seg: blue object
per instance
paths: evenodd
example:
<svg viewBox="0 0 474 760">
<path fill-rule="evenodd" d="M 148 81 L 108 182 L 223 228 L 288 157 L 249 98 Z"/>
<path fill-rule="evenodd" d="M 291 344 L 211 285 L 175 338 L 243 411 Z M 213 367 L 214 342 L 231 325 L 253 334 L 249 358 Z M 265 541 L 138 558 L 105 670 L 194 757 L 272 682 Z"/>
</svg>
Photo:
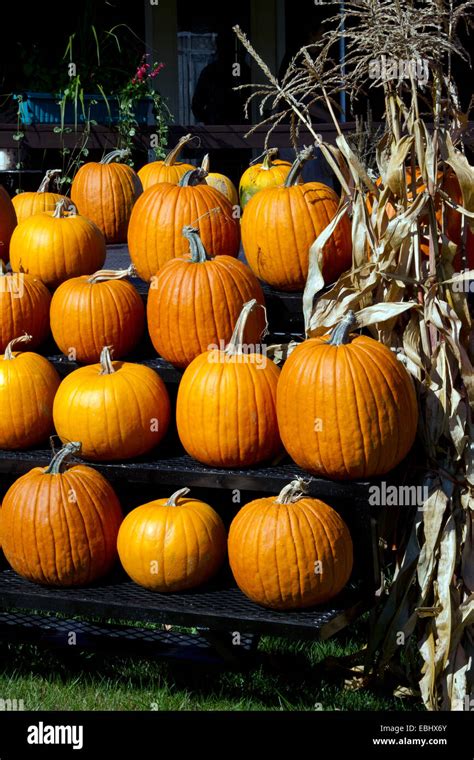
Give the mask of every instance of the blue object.
<svg viewBox="0 0 474 760">
<path fill-rule="evenodd" d="M 23 125 L 27 126 L 35 124 L 61 124 L 61 111 L 58 102 L 60 95 L 54 95 L 50 93 L 34 92 L 27 92 L 22 94 L 22 99 L 19 104 L 20 117 Z M 99 94 L 85 94 L 84 99 L 85 112 L 90 114 L 90 119 L 105 125 L 120 123 L 120 119 L 117 99 L 112 96 L 108 98 L 109 111 L 103 97 Z M 151 99 L 142 99 L 137 103 L 135 114 L 138 124 L 144 124 L 154 123 L 153 112 L 153 104 Z M 70 102 L 66 104 L 64 124 L 69 125 L 74 124 L 76 120 L 74 104 Z M 85 119 L 82 110 L 82 105 L 78 101 L 77 116 L 77 123 L 84 123 Z M 19 99 L 19 95 L 13 95 L 15 100 Z"/>
</svg>

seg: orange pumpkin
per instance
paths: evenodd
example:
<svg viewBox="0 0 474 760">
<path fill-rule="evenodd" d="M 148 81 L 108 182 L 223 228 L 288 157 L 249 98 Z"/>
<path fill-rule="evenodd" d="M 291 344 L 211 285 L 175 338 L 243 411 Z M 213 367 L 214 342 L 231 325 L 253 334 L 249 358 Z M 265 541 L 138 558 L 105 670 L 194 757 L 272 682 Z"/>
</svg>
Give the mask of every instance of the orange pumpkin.
<svg viewBox="0 0 474 760">
<path fill-rule="evenodd" d="M 150 368 L 142 365 L 122 362 L 112 362 L 109 349 L 105 347 L 102 352 L 100 363 L 79 368 L 70 374 L 62 381 L 55 398 L 53 412 L 55 427 L 62 441 L 80 440 L 82 444 L 82 456 L 93 461 L 128 459 L 144 454 L 159 444 L 166 433 L 170 417 L 170 402 L 166 388 L 159 375 Z"/>
<path fill-rule="evenodd" d="M 84 276 L 67 280 L 55 291 L 51 304 L 50 320 L 53 337 L 60 350 L 72 359 L 85 363 L 98 362 L 104 345 L 112 346 L 117 359 L 127 355 L 137 344 L 144 330 L 145 311 L 142 299 L 131 283 L 127 282 L 124 278 L 132 274 L 132 268 L 124 270 L 101 270 L 90 276 Z"/>
<path fill-rule="evenodd" d="M 278 153 L 278 149 L 269 149 L 265 153 L 262 163 L 253 164 L 245 171 L 241 178 L 239 188 L 240 203 L 243 210 L 254 195 L 264 189 L 283 186 L 287 178 L 292 166 L 289 162 L 276 159 Z"/>
<path fill-rule="evenodd" d="M 29 217 L 42 212 L 54 212 L 57 203 L 61 200 L 68 200 L 64 195 L 50 191 L 50 187 L 51 183 L 62 170 L 48 170 L 39 187 L 37 192 L 25 192 L 17 194 L 13 199 L 13 203 L 19 224 Z"/>
<path fill-rule="evenodd" d="M 153 281 L 148 295 L 147 308 L 149 333 L 156 351 L 165 359 L 178 367 L 185 367 L 195 358 L 213 345 L 225 347 L 230 339 L 237 319 L 245 303 L 253 298 L 264 306 L 264 296 L 258 281 L 247 266 L 233 257 L 223 256 L 209 258 L 196 228 L 187 227 L 182 230 L 190 245 L 190 257 L 172 260 L 166 263 Z M 246 342 L 254 344 L 258 343 L 265 327 L 264 311 L 258 308 L 249 318 L 246 331 Z"/>
<path fill-rule="evenodd" d="M 246 346 L 242 340 L 248 314 L 258 305 L 254 299 L 245 305 L 237 322 L 231 341 L 224 351 L 212 350 L 199 355 L 185 370 L 178 391 L 176 414 L 177 429 L 182 444 L 190 456 L 207 465 L 218 467 L 247 467 L 275 457 L 281 449 L 276 417 L 276 390 L 280 371 L 275 364 L 253 346 Z"/>
<path fill-rule="evenodd" d="M 239 197 L 236 189 L 232 181 L 226 176 L 220 173 L 210 172 L 210 161 L 209 154 L 206 154 L 201 165 L 201 169 L 206 172 L 206 184 L 220 191 L 230 202 L 234 207 L 239 205 Z"/>
<path fill-rule="evenodd" d="M 32 336 L 30 347 L 35 347 L 42 343 L 49 333 L 49 311 L 51 299 L 50 293 L 44 284 L 36 276 L 20 273 L 5 273 L 0 261 L 0 351 L 3 352 L 9 342 L 22 333 L 26 333 Z"/>
<path fill-rule="evenodd" d="M 4 498 L 2 512 L 3 551 L 7 560 L 16 572 L 30 581 L 48 586 L 67 587 L 86 585 L 107 574 L 117 559 L 116 542 L 122 515 L 120 504 L 113 489 L 106 479 L 93 469 L 83 465 L 74 466 L 62 473 L 63 462 L 69 454 L 78 452 L 81 444 L 73 442 L 67 445 L 55 455 L 47 468 L 36 467 L 18 479 L 10 488 Z"/>
<path fill-rule="evenodd" d="M 118 551 L 121 562 L 126 572 L 137 584 L 161 593 L 182 591 L 202 585 L 216 573 L 222 564 L 226 554 L 226 533 L 222 520 L 212 507 L 201 501 L 187 497 L 189 488 L 182 488 L 167 499 L 159 499 L 138 507 L 128 514 L 121 526 L 118 537 Z"/>
<path fill-rule="evenodd" d="M 17 224 L 17 219 L 14 206 L 6 190 L 0 184 L 0 259 L 4 261 L 5 263 L 8 262 L 9 256 L 10 241 L 14 230 Z"/>
<path fill-rule="evenodd" d="M 300 155 L 288 175 L 284 186 L 271 188 L 258 192 L 248 203 L 242 218 L 242 241 L 247 260 L 257 277 L 277 289 L 288 291 L 304 290 L 309 268 L 309 250 L 317 237 L 331 221 L 338 211 L 339 200 L 335 192 L 324 184 L 316 182 L 296 184 L 301 168 L 310 155 L 305 153 Z M 326 283 L 332 283 L 346 270 L 351 267 L 352 259 L 351 224 L 346 214 L 341 219 L 324 248 L 322 273 Z"/>
<path fill-rule="evenodd" d="M 188 254 L 187 244 L 182 235 L 183 227 L 196 224 L 199 220 L 200 234 L 205 247 L 216 255 L 238 256 L 240 242 L 240 224 L 238 219 L 234 218 L 232 205 L 220 192 L 204 183 L 205 173 L 200 169 L 186 173 L 177 186 L 170 183 L 160 183 L 150 188 L 143 194 L 134 207 L 130 221 L 128 237 L 129 248 L 132 261 L 140 277 L 148 282 L 168 260 Z"/>
<path fill-rule="evenodd" d="M 177 144 L 168 154 L 164 160 L 151 162 L 145 165 L 138 171 L 138 175 L 142 183 L 144 191 L 158 183 L 167 182 L 173 184 L 178 184 L 181 179 L 188 171 L 192 171 L 195 167 L 191 164 L 177 161 L 180 153 L 185 146 L 195 139 L 191 134 L 187 134 L 179 140 Z"/>
<path fill-rule="evenodd" d="M 329 601 L 343 589 L 350 577 L 353 564 L 353 548 L 350 533 L 345 523 L 336 511 L 320 500 L 305 495 L 305 484 L 297 479 L 284 488 L 278 497 L 271 496 L 258 499 L 249 503 L 238 512 L 231 525 L 228 542 L 229 560 L 233 575 L 241 591 L 253 601 L 265 607 L 282 610 L 306 608 Z"/>
<path fill-rule="evenodd" d="M 306 340 L 291 353 L 282 370 L 277 395 L 278 422 L 283 444 L 290 455 L 299 466 L 319 476 L 342 480 L 372 477 L 389 472 L 407 455 L 415 439 L 418 416 L 417 400 L 411 377 L 389 349 L 372 338 L 350 334 L 356 323 L 354 314 L 350 311 L 329 337 Z"/>
<path fill-rule="evenodd" d="M 46 358 L 32 352 L 18 353 L 13 351 L 14 346 L 18 343 L 31 341 L 31 336 L 26 335 L 10 341 L 0 359 L 0 449 L 15 450 L 26 449 L 44 440 L 52 432 L 53 424 L 52 408 L 55 395 L 60 383 L 60 379 L 55 369 Z"/>
<path fill-rule="evenodd" d="M 75 175 L 71 189 L 71 197 L 82 215 L 92 220 L 104 234 L 107 244 L 126 243 L 129 220 L 133 206 L 143 191 L 140 179 L 132 167 L 123 163 L 114 163 L 115 159 L 122 157 L 128 152 L 117 150 L 106 155 L 100 163 L 92 162 L 84 164 Z"/>
<path fill-rule="evenodd" d="M 15 229 L 11 242 L 10 260 L 13 271 L 29 273 L 38 277 L 50 288 L 54 288 L 69 278 L 92 273 L 101 268 L 106 258 L 106 248 L 104 236 L 93 222 L 77 213 L 77 209 L 72 205 L 65 214 L 64 208 L 65 200 L 57 202 L 54 214 L 43 213 L 30 217 Z"/>
</svg>

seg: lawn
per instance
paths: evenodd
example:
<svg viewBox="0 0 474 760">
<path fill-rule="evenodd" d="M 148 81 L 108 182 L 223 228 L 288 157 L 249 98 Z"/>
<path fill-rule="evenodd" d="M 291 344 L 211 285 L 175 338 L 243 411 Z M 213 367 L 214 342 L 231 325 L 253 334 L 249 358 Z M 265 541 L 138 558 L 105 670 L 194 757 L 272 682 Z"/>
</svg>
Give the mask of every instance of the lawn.
<svg viewBox="0 0 474 760">
<path fill-rule="evenodd" d="M 144 711 L 155 710 L 232 711 L 251 710 L 255 711 L 374 710 L 380 711 L 420 709 L 417 700 L 396 698 L 388 691 L 349 688 L 343 684 L 348 675 L 335 666 L 333 658 L 354 653 L 361 649 L 366 638 L 366 625 L 363 621 L 328 641 L 309 643 L 266 637 L 261 639 L 255 659 L 240 671 L 193 661 L 161 660 L 134 654 L 122 656 L 93 652 L 80 652 L 71 657 L 70 651 L 46 649 L 28 644 L 0 644 L 0 699 L 23 700 L 25 710 L 101 710 Z"/>
</svg>

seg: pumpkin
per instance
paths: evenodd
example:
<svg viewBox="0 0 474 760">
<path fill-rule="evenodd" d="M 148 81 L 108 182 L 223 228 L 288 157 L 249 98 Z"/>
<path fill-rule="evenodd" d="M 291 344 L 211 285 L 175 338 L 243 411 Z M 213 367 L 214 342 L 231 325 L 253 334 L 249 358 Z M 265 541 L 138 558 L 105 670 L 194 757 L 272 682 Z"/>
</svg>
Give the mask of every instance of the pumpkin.
<svg viewBox="0 0 474 760">
<path fill-rule="evenodd" d="M 10 341 L 0 359 L 0 449 L 14 450 L 25 449 L 41 442 L 50 434 L 53 428 L 53 418 L 52 414 L 54 398 L 60 383 L 60 378 L 53 366 L 47 359 L 33 352 L 18 353 L 13 351 L 15 344 L 31 341 L 31 336 L 25 335 Z"/>
<path fill-rule="evenodd" d="M 181 138 L 177 144 L 168 154 L 165 159 L 148 163 L 137 172 L 145 191 L 158 183 L 166 182 L 173 184 L 178 184 L 182 177 L 188 172 L 194 170 L 195 167 L 191 164 L 177 161 L 180 153 L 185 146 L 195 139 L 190 133 Z"/>
<path fill-rule="evenodd" d="M 4 497 L 2 513 L 3 550 L 7 560 L 15 572 L 32 582 L 50 586 L 67 587 L 86 585 L 105 575 L 112 569 L 117 557 L 116 542 L 122 515 L 119 501 L 112 487 L 104 477 L 88 466 L 78 465 L 62 471 L 66 457 L 80 451 L 80 443 L 72 442 L 63 447 L 53 458 L 48 468 L 36 467 L 18 479 L 10 488 Z"/>
<path fill-rule="evenodd" d="M 231 524 L 228 543 L 229 561 L 235 581 L 244 594 L 253 601 L 265 607 L 283 610 L 306 608 L 329 601 L 343 589 L 350 577 L 353 564 L 353 546 L 348 528 L 338 513 L 324 502 L 306 495 L 304 482 L 296 480 L 284 487 L 278 497 L 271 496 L 257 499 L 244 506 L 237 514 Z"/>
<path fill-rule="evenodd" d="M 145 453 L 157 446 L 167 432 L 170 416 L 170 403 L 166 387 L 158 374 L 148 367 L 132 363 L 112 362 L 109 348 L 104 346 L 99 364 L 82 367 L 69 374 L 61 383 L 54 402 L 53 414 L 56 430 L 62 441 L 80 440 L 82 444 L 82 457 L 94 461 L 129 459 Z"/>
<path fill-rule="evenodd" d="M 210 172 L 210 161 L 209 154 L 206 154 L 201 165 L 201 169 L 206 172 L 206 184 L 220 191 L 230 202 L 234 207 L 239 205 L 239 197 L 236 189 L 232 181 L 226 176 L 220 173 Z"/>
<path fill-rule="evenodd" d="M 17 220 L 15 208 L 6 190 L 0 184 L 0 259 L 7 263 L 9 258 L 10 241 L 14 230 L 17 224 Z"/>
<path fill-rule="evenodd" d="M 179 184 L 161 183 L 148 189 L 137 202 L 133 210 L 129 226 L 128 241 L 131 258 L 140 277 L 148 282 L 167 261 L 187 254 L 187 244 L 182 235 L 183 227 L 196 224 L 198 220 L 202 241 L 207 250 L 211 250 L 216 255 L 238 256 L 240 244 L 240 224 L 238 219 L 234 218 L 232 204 L 217 190 L 207 185 L 204 180 L 206 174 L 200 168 L 189 172 L 180 180 Z"/>
<path fill-rule="evenodd" d="M 143 191 L 140 179 L 132 167 L 123 163 L 114 163 L 115 159 L 123 157 L 128 151 L 115 150 L 109 153 L 99 162 L 90 162 L 83 165 L 75 175 L 71 188 L 71 197 L 81 214 L 93 221 L 105 236 L 106 242 L 110 244 L 125 243 L 127 238 L 127 232 L 130 216 L 135 202 Z"/>
<path fill-rule="evenodd" d="M 317 475 L 340 480 L 366 478 L 385 474 L 394 468 L 408 453 L 415 439 L 418 416 L 417 400 L 411 377 L 389 349 L 372 338 L 350 334 L 356 323 L 354 313 L 350 311 L 328 337 L 308 339 L 296 347 L 283 367 L 277 392 L 277 408 L 280 433 L 286 450 L 299 466 Z"/>
<path fill-rule="evenodd" d="M 41 344 L 49 333 L 49 311 L 51 299 L 50 293 L 44 284 L 36 276 L 19 273 L 6 273 L 0 260 L 0 352 L 4 351 L 8 343 L 17 336 L 26 333 L 31 335 L 30 348 L 36 347 Z"/>
<path fill-rule="evenodd" d="M 339 209 L 339 199 L 333 190 L 322 183 L 314 182 L 303 184 L 296 183 L 303 164 L 312 155 L 307 151 L 300 154 L 287 177 L 284 186 L 266 189 L 256 194 L 248 203 L 242 218 L 242 241 L 247 260 L 257 277 L 277 289 L 288 291 L 300 291 L 304 289 L 309 269 L 309 250 L 317 237 L 333 219 Z M 352 264 L 351 224 L 348 216 L 344 214 L 324 248 L 323 255 L 322 273 L 326 283 L 334 282 Z"/>
<path fill-rule="evenodd" d="M 60 350 L 71 358 L 84 363 L 94 363 L 99 361 L 103 345 L 113 345 L 115 359 L 125 356 L 137 345 L 144 330 L 145 312 L 142 299 L 133 285 L 124 279 L 133 273 L 133 267 L 123 270 L 101 270 L 90 276 L 84 276 L 67 280 L 55 291 L 51 304 L 51 328 L 54 339 Z"/>
<path fill-rule="evenodd" d="M 231 337 L 237 319 L 245 303 L 253 298 L 264 306 L 264 296 L 258 281 L 248 267 L 237 259 L 225 255 L 209 258 L 196 228 L 184 227 L 183 234 L 190 244 L 190 257 L 172 260 L 166 263 L 152 282 L 148 295 L 147 308 L 149 333 L 156 351 L 168 361 L 178 367 L 185 367 L 200 354 L 208 350 L 211 345 L 225 348 Z M 265 327 L 264 312 L 258 308 L 247 321 L 246 338 L 247 343 L 258 344 Z"/>
<path fill-rule="evenodd" d="M 63 199 L 68 200 L 64 195 L 50 191 L 50 187 L 51 183 L 62 170 L 48 170 L 36 192 L 25 192 L 17 194 L 13 199 L 13 203 L 19 224 L 29 217 L 42 212 L 54 212 L 57 202 Z"/>
<path fill-rule="evenodd" d="M 127 515 L 120 528 L 118 538 L 118 551 L 121 562 L 128 575 L 138 584 L 153 591 L 162 592 L 179 592 L 202 585 L 216 573 L 222 564 L 226 554 L 226 533 L 222 520 L 210 505 L 187 496 L 190 489 L 184 488 L 179 490 L 168 499 L 159 499 L 138 507 Z"/>
<path fill-rule="evenodd" d="M 30 217 L 15 229 L 11 242 L 11 265 L 14 272 L 24 272 L 39 277 L 49 288 L 54 288 L 69 278 L 92 273 L 101 268 L 104 263 L 106 255 L 105 237 L 93 222 L 77 213 L 75 206 L 71 206 L 66 213 L 64 209 L 65 201 L 61 200 L 57 204 L 54 214 L 43 213 Z"/>
<path fill-rule="evenodd" d="M 243 307 L 230 342 L 225 350 L 214 349 L 201 354 L 185 370 L 178 391 L 176 415 L 177 428 L 182 445 L 190 456 L 207 465 L 233 468 L 250 466 L 275 457 L 281 450 L 281 443 L 278 432 L 276 413 L 276 392 L 280 369 L 252 346 L 245 346 L 243 336 L 248 315 L 258 305 L 254 298 Z"/>
<path fill-rule="evenodd" d="M 278 149 L 270 149 L 265 152 L 263 162 L 251 165 L 244 173 L 241 178 L 239 188 L 240 204 L 243 210 L 254 195 L 260 191 L 272 187 L 279 187 L 283 186 L 291 169 L 291 163 L 276 159 L 278 153 Z"/>
</svg>

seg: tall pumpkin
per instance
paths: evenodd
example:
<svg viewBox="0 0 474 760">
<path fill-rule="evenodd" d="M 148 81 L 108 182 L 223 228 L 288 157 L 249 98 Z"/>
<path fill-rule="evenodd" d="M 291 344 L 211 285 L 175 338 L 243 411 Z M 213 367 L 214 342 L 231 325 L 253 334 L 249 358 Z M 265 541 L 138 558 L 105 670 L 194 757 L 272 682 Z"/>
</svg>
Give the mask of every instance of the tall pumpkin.
<svg viewBox="0 0 474 760">
<path fill-rule="evenodd" d="M 168 154 L 164 160 L 155 161 L 144 165 L 138 172 L 144 191 L 159 183 L 166 182 L 173 184 L 178 184 L 180 180 L 188 171 L 192 171 L 195 167 L 191 164 L 178 161 L 179 156 L 184 147 L 195 139 L 192 134 L 187 134 L 181 138 L 177 144 Z"/>
<path fill-rule="evenodd" d="M 16 337 L 24 333 L 31 335 L 30 348 L 40 345 L 49 333 L 49 313 L 51 296 L 45 285 L 36 276 L 20 273 L 6 273 L 0 260 L 0 352 L 4 351 L 8 343 Z"/>
<path fill-rule="evenodd" d="M 23 272 L 39 277 L 49 288 L 54 288 L 69 278 L 87 274 L 91 274 L 103 266 L 106 255 L 106 248 L 104 236 L 95 224 L 87 218 L 78 214 L 76 208 L 71 205 L 66 213 L 64 199 L 57 203 L 55 213 L 40 213 L 27 219 L 15 229 L 11 243 L 11 265 L 14 272 Z"/>
<path fill-rule="evenodd" d="M 169 499 L 159 499 L 138 507 L 128 514 L 121 526 L 118 537 L 118 551 L 122 565 L 129 576 L 138 584 L 153 591 L 164 593 L 182 591 L 202 585 L 216 573 L 222 564 L 226 553 L 226 533 L 222 520 L 210 505 L 187 496 L 190 489 L 184 488 L 174 493 Z"/>
<path fill-rule="evenodd" d="M 55 292 L 52 300 L 50 317 L 52 334 L 60 350 L 80 362 L 87 363 L 98 362 L 104 345 L 113 346 L 115 359 L 126 356 L 137 344 L 144 330 L 145 311 L 142 299 L 135 288 L 124 279 L 133 273 L 133 267 L 123 270 L 101 270 L 90 276 L 84 276 L 67 280 Z"/>
<path fill-rule="evenodd" d="M 15 344 L 31 341 L 31 336 L 25 335 L 10 341 L 0 359 L 0 449 L 15 450 L 26 449 L 41 442 L 53 431 L 53 401 L 60 382 L 59 375 L 47 359 L 33 352 L 18 353 L 13 351 Z"/>
<path fill-rule="evenodd" d="M 408 372 L 389 349 L 372 338 L 350 334 L 356 324 L 355 315 L 350 311 L 329 337 L 306 340 L 291 353 L 283 368 L 278 388 L 277 403 L 279 429 L 286 450 L 299 466 L 315 475 L 341 480 L 367 478 L 385 474 L 399 464 L 409 451 L 414 441 L 417 427 L 418 409 L 414 386 Z"/>
<path fill-rule="evenodd" d="M 123 362 L 112 362 L 109 349 L 105 347 L 102 352 L 100 363 L 79 368 L 70 374 L 62 381 L 55 398 L 53 413 L 55 426 L 58 434 L 63 441 L 80 440 L 82 444 L 82 457 L 95 461 L 129 459 L 146 453 L 159 444 L 166 433 L 170 417 L 170 403 L 166 387 L 158 374 L 146 366 Z"/>
<path fill-rule="evenodd" d="M 30 581 L 48 586 L 69 587 L 86 585 L 107 574 L 117 559 L 116 542 L 122 515 L 119 501 L 112 487 L 104 477 L 88 466 L 78 465 L 62 471 L 66 457 L 79 451 L 80 444 L 72 441 L 54 456 L 48 468 L 36 467 L 18 479 L 10 488 L 4 498 L 2 510 L 2 541 L 5 557 L 15 571 Z"/>
<path fill-rule="evenodd" d="M 104 235 L 107 243 L 112 244 L 125 243 L 127 239 L 127 230 L 132 209 L 137 199 L 143 191 L 141 181 L 132 167 L 123 163 L 116 163 L 115 160 L 123 157 L 128 151 L 117 150 L 109 153 L 99 162 L 90 162 L 83 165 L 74 177 L 71 189 L 71 198 L 78 208 L 80 213 L 90 219 L 97 225 Z"/>
<path fill-rule="evenodd" d="M 210 159 L 209 154 L 206 154 L 201 164 L 201 169 L 207 173 L 206 179 L 206 183 L 218 190 L 228 199 L 233 206 L 239 206 L 239 197 L 236 189 L 232 181 L 225 174 L 214 172 L 210 172 Z"/>
<path fill-rule="evenodd" d="M 7 191 L 0 184 L 0 259 L 7 264 L 9 258 L 10 242 L 13 232 L 17 224 L 17 218 L 14 206 Z"/>
<path fill-rule="evenodd" d="M 213 345 L 225 347 L 231 338 L 236 321 L 245 303 L 254 298 L 260 304 L 264 305 L 264 296 L 258 281 L 247 266 L 233 257 L 225 256 L 209 257 L 196 228 L 185 227 L 182 231 L 190 246 L 190 257 L 174 259 L 166 263 L 152 282 L 148 295 L 147 308 L 149 333 L 156 351 L 164 358 L 178 367 L 185 367 L 200 354 L 208 350 Z M 258 308 L 249 317 L 246 327 L 246 343 L 258 344 L 265 327 L 264 311 Z"/>
<path fill-rule="evenodd" d="M 250 351 L 246 354 L 243 336 L 248 315 L 258 305 L 254 299 L 244 306 L 235 328 L 231 341 L 224 351 L 212 350 L 199 355 L 185 370 L 178 391 L 176 417 L 178 433 L 182 444 L 190 456 L 207 465 L 218 467 L 246 467 L 271 459 L 281 451 L 281 443 L 278 432 L 276 414 L 276 392 L 280 369 L 262 353 L 257 353 L 254 346 L 249 346 Z"/>
<path fill-rule="evenodd" d="M 131 258 L 140 277 L 148 282 L 167 261 L 177 257 L 181 257 L 187 253 L 187 244 L 182 235 L 183 227 L 196 224 L 199 220 L 200 233 L 204 246 L 216 255 L 238 256 L 240 242 L 240 224 L 238 219 L 234 218 L 232 205 L 220 192 L 204 183 L 206 173 L 199 169 L 188 172 L 183 176 L 178 185 L 167 183 L 160 183 L 148 189 L 137 202 L 133 210 L 129 226 L 128 241 Z"/>
<path fill-rule="evenodd" d="M 239 187 L 240 203 L 243 210 L 254 195 L 264 189 L 283 186 L 291 169 L 292 163 L 276 159 L 279 150 L 274 148 L 266 151 L 262 162 L 250 165 L 241 178 Z"/>
<path fill-rule="evenodd" d="M 350 577 L 353 564 L 353 546 L 348 528 L 337 512 L 325 503 L 305 495 L 305 484 L 299 480 L 295 480 L 283 489 L 278 497 L 271 496 L 258 499 L 249 503 L 240 510 L 231 524 L 228 543 L 229 561 L 236 582 L 245 595 L 255 602 L 266 607 L 283 610 L 304 608 L 329 601 L 343 589 Z"/>
<path fill-rule="evenodd" d="M 296 184 L 304 162 L 313 154 L 303 151 L 298 157 L 287 177 L 284 186 L 269 188 L 258 193 L 249 201 L 242 218 L 242 241 L 247 260 L 257 277 L 275 288 L 286 291 L 299 291 L 304 289 L 309 269 L 309 251 L 316 238 L 332 220 L 338 211 L 339 200 L 335 192 L 324 184 L 316 182 Z M 326 283 L 334 282 L 352 264 L 351 225 L 348 216 L 344 215 L 324 247 L 322 273 Z"/>
<path fill-rule="evenodd" d="M 17 194 L 13 199 L 13 203 L 19 224 L 29 217 L 42 212 L 54 212 L 57 202 L 64 199 L 66 202 L 67 198 L 63 195 L 49 190 L 51 183 L 61 172 L 60 168 L 47 171 L 37 191 L 35 192 L 25 192 Z"/>
</svg>

